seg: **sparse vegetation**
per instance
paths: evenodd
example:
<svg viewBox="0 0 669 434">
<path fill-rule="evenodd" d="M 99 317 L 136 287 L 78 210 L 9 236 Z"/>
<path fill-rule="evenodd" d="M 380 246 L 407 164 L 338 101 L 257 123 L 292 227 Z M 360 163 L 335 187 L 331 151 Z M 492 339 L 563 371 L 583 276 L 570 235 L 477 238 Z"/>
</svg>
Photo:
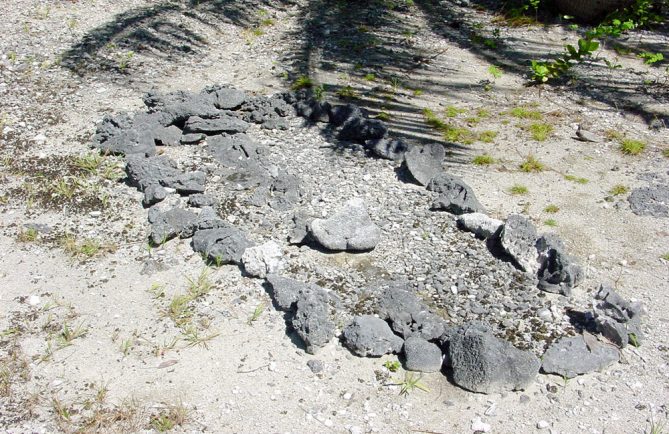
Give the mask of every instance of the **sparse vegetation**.
<svg viewBox="0 0 669 434">
<path fill-rule="evenodd" d="M 556 220 L 552 219 L 548 219 L 544 221 L 544 225 L 551 227 L 554 227 L 558 225 Z"/>
<path fill-rule="evenodd" d="M 254 322 L 258 320 L 266 308 L 265 303 L 261 303 L 256 306 L 256 307 L 252 313 L 249 317 L 248 321 L 248 325 L 253 325 Z"/>
<path fill-rule="evenodd" d="M 521 107 L 516 107 L 510 110 L 509 114 L 514 117 L 521 119 L 540 120 L 544 117 L 541 112 L 530 108 L 525 106 L 519 106 Z"/>
<path fill-rule="evenodd" d="M 493 157 L 487 154 L 483 154 L 475 157 L 472 161 L 473 164 L 478 165 L 489 165 L 495 163 L 495 161 Z"/>
<path fill-rule="evenodd" d="M 628 193 L 629 189 L 628 187 L 622 184 L 615 184 L 609 191 L 609 192 L 612 196 L 616 196 L 623 195 L 627 193 Z"/>
<path fill-rule="evenodd" d="M 387 360 L 389 361 L 384 362 L 383 366 L 391 372 L 397 372 L 401 366 L 400 362 L 396 360 L 390 361 L 392 360 Z"/>
<path fill-rule="evenodd" d="M 545 123 L 533 123 L 525 128 L 530 132 L 532 138 L 537 141 L 544 141 L 554 132 L 554 128 L 551 124 Z"/>
<path fill-rule="evenodd" d="M 291 87 L 292 90 L 296 91 L 301 89 L 310 88 L 314 86 L 314 83 L 312 79 L 307 76 L 303 75 L 303 76 L 298 77 L 293 83 Z"/>
<path fill-rule="evenodd" d="M 430 391 L 421 381 L 423 377 L 412 372 L 406 372 L 404 379 L 397 384 L 400 386 L 400 396 L 408 396 L 412 392 L 417 389 L 424 391 L 429 393 Z"/>
<path fill-rule="evenodd" d="M 451 118 L 457 117 L 459 115 L 467 112 L 467 109 L 461 108 L 459 108 L 455 106 L 448 106 L 445 110 L 445 116 Z"/>
<path fill-rule="evenodd" d="M 37 240 L 39 234 L 37 230 L 33 227 L 29 227 L 24 230 L 22 228 L 17 235 L 17 240 L 24 243 L 33 242 Z"/>
<path fill-rule="evenodd" d="M 150 423 L 150 427 L 160 432 L 166 432 L 171 430 L 178 426 L 182 426 L 187 422 L 189 415 L 189 410 L 181 403 L 173 405 L 169 405 L 158 414 L 151 417 Z"/>
<path fill-rule="evenodd" d="M 349 85 L 339 88 L 336 93 L 339 98 L 344 99 L 355 99 L 359 97 L 358 92 L 353 89 L 350 85 Z"/>
<path fill-rule="evenodd" d="M 590 181 L 587 178 L 574 176 L 575 175 L 566 175 L 564 176 L 565 180 L 566 180 L 581 184 L 586 184 Z"/>
<path fill-rule="evenodd" d="M 669 261 L 669 252 L 666 253 L 662 255 L 661 254 L 661 259 L 664 259 L 665 261 Z"/>
<path fill-rule="evenodd" d="M 536 173 L 541 172 L 546 168 L 533 154 L 529 154 L 523 162 L 519 166 L 520 170 L 527 173 Z"/>
<path fill-rule="evenodd" d="M 521 184 L 514 184 L 514 185 L 510 187 L 509 192 L 513 195 L 523 195 L 528 193 L 529 191 L 527 187 Z"/>
<path fill-rule="evenodd" d="M 488 130 L 479 133 L 478 138 L 479 141 L 486 143 L 492 143 L 497 136 L 499 132 Z"/>
<path fill-rule="evenodd" d="M 620 150 L 623 154 L 628 155 L 638 155 L 642 153 L 647 145 L 643 141 L 630 139 L 622 139 L 620 143 Z"/>
<path fill-rule="evenodd" d="M 549 213 L 557 213 L 560 209 L 557 205 L 551 204 L 544 208 L 544 212 Z"/>
</svg>

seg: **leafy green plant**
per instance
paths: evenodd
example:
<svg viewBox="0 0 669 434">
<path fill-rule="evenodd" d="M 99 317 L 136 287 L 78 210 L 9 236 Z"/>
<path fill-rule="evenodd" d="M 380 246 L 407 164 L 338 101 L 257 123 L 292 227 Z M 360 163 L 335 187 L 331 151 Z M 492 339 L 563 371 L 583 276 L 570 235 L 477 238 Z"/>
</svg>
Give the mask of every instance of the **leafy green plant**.
<svg viewBox="0 0 669 434">
<path fill-rule="evenodd" d="M 21 242 L 33 242 L 37 240 L 39 234 L 37 230 L 33 227 L 30 227 L 24 230 L 20 230 L 17 236 L 17 240 Z"/>
<path fill-rule="evenodd" d="M 551 124 L 545 123 L 532 123 L 526 128 L 530 133 L 532 138 L 537 141 L 544 141 L 551 135 L 555 128 Z"/>
<path fill-rule="evenodd" d="M 417 389 L 430 393 L 430 389 L 421 382 L 422 377 L 421 375 L 417 375 L 411 372 L 407 372 L 405 375 L 404 380 L 398 383 L 400 386 L 400 396 L 408 396 L 412 392 Z"/>
<path fill-rule="evenodd" d="M 387 360 L 389 361 L 384 362 L 383 366 L 391 372 L 397 372 L 401 366 L 400 362 L 396 360 L 390 361 L 392 360 Z"/>
<path fill-rule="evenodd" d="M 502 77 L 503 73 L 503 71 L 498 67 L 494 65 L 492 65 L 488 67 L 488 72 L 494 77 L 492 78 L 498 79 Z"/>
<path fill-rule="evenodd" d="M 551 204 L 549 205 L 547 205 L 544 209 L 545 212 L 550 213 L 556 213 L 559 211 L 559 207 L 557 205 Z"/>
<path fill-rule="evenodd" d="M 628 336 L 629 342 L 632 346 L 637 347 L 641 346 L 640 345 L 639 339 L 635 333 L 629 333 Z"/>
<path fill-rule="evenodd" d="M 118 68 L 121 72 L 125 72 L 135 54 L 133 51 L 127 51 L 127 52 L 119 54 L 117 57 L 117 64 Z"/>
<path fill-rule="evenodd" d="M 467 109 L 455 107 L 457 106 L 449 106 L 445 109 L 445 113 L 446 117 L 452 118 L 456 117 L 460 114 L 468 112 L 467 111 Z"/>
<path fill-rule="evenodd" d="M 312 79 L 305 75 L 298 77 L 293 83 L 291 87 L 291 89 L 295 91 L 306 88 L 310 88 L 314 86 L 314 83 Z"/>
<path fill-rule="evenodd" d="M 367 73 L 363 78 L 367 81 L 374 82 L 376 78 L 375 74 L 371 73 Z"/>
<path fill-rule="evenodd" d="M 264 311 L 266 307 L 264 303 L 259 303 L 256 307 L 252 313 L 249 317 L 248 322 L 247 320 L 248 325 L 253 325 L 254 322 L 258 320 Z"/>
<path fill-rule="evenodd" d="M 638 155 L 642 153 L 646 146 L 646 144 L 640 140 L 628 139 L 623 139 L 620 144 L 620 150 L 623 154 L 630 155 Z"/>
<path fill-rule="evenodd" d="M 554 227 L 558 225 L 556 220 L 552 219 L 548 219 L 544 221 L 544 225 L 551 227 Z"/>
<path fill-rule="evenodd" d="M 375 118 L 386 122 L 390 120 L 391 119 L 391 115 L 388 113 L 384 111 L 382 111 L 378 113 Z"/>
<path fill-rule="evenodd" d="M 515 107 L 510 110 L 509 113 L 512 117 L 523 119 L 541 120 L 543 118 L 543 114 L 539 111 L 526 106 L 518 106 L 520 107 Z"/>
<path fill-rule="evenodd" d="M 652 65 L 656 63 L 660 62 L 665 59 L 662 53 L 643 52 L 638 54 L 639 58 L 643 59 L 645 64 Z"/>
<path fill-rule="evenodd" d="M 497 137 L 498 133 L 497 131 L 485 130 L 487 131 L 483 131 L 478 134 L 478 140 L 485 143 L 492 143 L 496 137 Z"/>
<path fill-rule="evenodd" d="M 487 154 L 483 154 L 475 157 L 472 161 L 473 164 L 481 166 L 494 164 L 496 162 L 495 161 L 493 157 Z"/>
<path fill-rule="evenodd" d="M 521 184 L 514 184 L 514 185 L 510 187 L 509 192 L 513 195 L 523 195 L 528 193 L 529 191 L 527 187 Z"/>
<path fill-rule="evenodd" d="M 527 173 L 537 172 L 541 172 L 546 168 L 533 154 L 529 154 L 523 162 L 519 166 L 520 170 Z"/>
<path fill-rule="evenodd" d="M 617 184 L 612 187 L 609 191 L 610 195 L 616 196 L 626 194 L 629 190 L 630 189 L 626 186 L 621 184 Z"/>
</svg>

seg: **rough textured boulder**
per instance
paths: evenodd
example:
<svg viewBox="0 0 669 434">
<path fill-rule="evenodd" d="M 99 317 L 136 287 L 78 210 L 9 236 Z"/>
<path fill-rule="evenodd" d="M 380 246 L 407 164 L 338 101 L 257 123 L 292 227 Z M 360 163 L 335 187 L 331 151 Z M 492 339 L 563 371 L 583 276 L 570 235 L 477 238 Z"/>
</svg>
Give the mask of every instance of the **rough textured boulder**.
<svg viewBox="0 0 669 434">
<path fill-rule="evenodd" d="M 176 163 L 164 156 L 158 156 L 146 158 L 139 156 L 129 156 L 127 159 L 126 170 L 128 183 L 142 191 L 146 191 L 151 186 L 158 186 L 172 188 L 181 194 L 189 194 L 203 192 L 205 183 L 205 176 L 204 172 L 196 171 L 185 173 L 176 168 Z M 145 202 L 155 202 L 162 194 L 159 189 L 156 191 L 149 191 L 148 197 L 145 196 Z"/>
<path fill-rule="evenodd" d="M 387 133 L 388 129 L 383 121 L 376 119 L 369 119 L 361 117 L 355 117 L 347 120 L 342 127 L 337 137 L 342 140 L 348 140 L 363 143 L 370 140 L 383 138 Z"/>
<path fill-rule="evenodd" d="M 156 184 L 152 184 L 144 189 L 144 197 L 142 203 L 144 207 L 149 207 L 164 200 L 167 196 L 168 192 L 165 188 L 161 186 Z"/>
<path fill-rule="evenodd" d="M 224 264 L 231 263 L 240 264 L 242 256 L 245 250 L 253 245 L 240 230 L 234 227 L 227 225 L 227 226 L 210 229 L 199 230 L 193 235 L 192 244 L 193 250 L 205 256 L 210 260 L 220 264 Z"/>
<path fill-rule="evenodd" d="M 218 135 L 213 137 L 209 137 L 207 142 L 209 151 L 217 161 L 227 167 L 239 167 L 243 168 L 257 166 L 264 149 L 252 140 L 245 134 L 237 134 L 233 135 Z"/>
<path fill-rule="evenodd" d="M 272 182 L 269 187 L 269 194 L 268 203 L 271 208 L 280 211 L 290 210 L 300 203 L 303 193 L 303 192 L 300 186 L 300 181 L 298 177 L 282 172 Z"/>
<path fill-rule="evenodd" d="M 498 233 L 498 243 L 505 253 L 511 257 L 516 267 L 525 272 L 536 272 L 538 268 L 536 243 L 537 237 L 536 229 L 532 223 L 522 215 L 513 214 L 508 216 L 507 220 Z"/>
<path fill-rule="evenodd" d="M 582 268 L 573 257 L 565 253 L 565 249 L 562 242 L 553 234 L 543 235 L 537 240 L 536 245 L 538 254 L 539 268 L 537 276 L 539 280 L 538 287 L 545 291 L 570 296 L 573 288 L 577 286 L 583 281 L 584 273 Z"/>
<path fill-rule="evenodd" d="M 619 350 L 613 346 L 601 343 L 597 341 L 593 344 L 595 348 L 590 348 L 586 343 L 583 336 L 576 336 L 563 338 L 551 345 L 544 354 L 542 360 L 542 371 L 546 373 L 560 375 L 567 378 L 572 378 L 579 375 L 595 371 L 600 371 L 619 360 Z"/>
<path fill-rule="evenodd" d="M 245 271 L 250 275 L 254 277 L 263 278 L 268 274 L 278 272 L 282 266 L 283 251 L 275 241 L 270 241 L 261 245 L 246 248 L 241 258 Z"/>
<path fill-rule="evenodd" d="M 399 139 L 393 139 L 385 137 L 383 138 L 368 140 L 365 143 L 365 148 L 369 150 L 378 157 L 391 160 L 398 161 L 403 160 L 406 153 L 411 149 L 411 145 Z"/>
<path fill-rule="evenodd" d="M 491 333 L 472 327 L 465 327 L 450 340 L 448 349 L 450 362 L 453 370 L 453 379 L 456 384 L 471 391 L 483 393 L 492 393 L 525 389 L 533 382 L 538 372 L 540 365 L 539 359 L 530 352 L 520 350 L 514 347 L 510 343 L 497 338 Z"/>
<path fill-rule="evenodd" d="M 188 204 L 193 207 L 201 208 L 208 207 L 214 207 L 218 205 L 218 200 L 214 197 L 210 195 L 201 193 L 197 193 L 189 196 L 188 199 Z"/>
<path fill-rule="evenodd" d="M 362 357 L 379 357 L 385 354 L 392 353 L 398 353 L 401 349 L 403 344 L 403 340 L 394 334 L 387 323 L 379 318 L 371 315 L 357 316 L 343 331 L 344 345 L 355 354 Z"/>
<path fill-rule="evenodd" d="M 658 217 L 669 217 L 669 186 L 665 185 L 656 185 L 634 189 L 629 196 L 628 199 L 632 212 L 639 215 Z"/>
<path fill-rule="evenodd" d="M 457 220 L 457 224 L 459 228 L 473 233 L 478 237 L 482 239 L 487 239 L 498 231 L 503 224 L 504 223 L 500 220 L 492 218 L 482 213 L 469 213 L 458 216 Z"/>
<path fill-rule="evenodd" d="M 206 92 L 214 96 L 213 102 L 215 107 L 226 110 L 235 110 L 240 108 L 248 99 L 248 95 L 243 91 L 232 88 L 228 88 L 217 86 L 205 89 Z"/>
<path fill-rule="evenodd" d="M 317 289 L 312 285 L 301 282 L 294 279 L 282 277 L 276 274 L 267 274 L 266 279 L 271 289 L 271 294 L 272 298 L 278 307 L 285 311 L 289 311 L 294 308 L 301 294 L 307 292 Z"/>
<path fill-rule="evenodd" d="M 215 117 L 219 115 L 220 111 L 215 105 L 215 97 L 210 94 L 205 93 L 197 94 L 181 91 L 163 94 L 154 91 L 150 91 L 144 98 L 145 105 L 154 111 L 162 113 L 165 117 L 164 125 L 181 124 L 191 117 L 196 116 L 207 118 Z"/>
<path fill-rule="evenodd" d="M 385 290 L 380 296 L 377 305 L 377 312 L 380 317 L 389 321 L 393 330 L 404 338 L 415 336 L 428 340 L 434 340 L 440 338 L 445 330 L 445 323 L 443 319 L 432 313 L 427 308 L 416 295 L 404 289 L 398 285 L 393 285 Z"/>
<path fill-rule="evenodd" d="M 438 346 L 419 337 L 413 336 L 405 340 L 403 347 L 403 351 L 405 358 L 405 368 L 410 371 L 426 372 L 426 373 L 440 371 L 442 364 L 442 351 Z"/>
<path fill-rule="evenodd" d="M 223 114 L 216 118 L 206 119 L 195 116 L 189 118 L 186 122 L 183 130 L 184 134 L 196 134 L 200 133 L 208 135 L 214 135 L 224 133 L 235 134 L 244 132 L 249 128 L 249 124 L 246 122 L 233 116 Z"/>
<path fill-rule="evenodd" d="M 335 325 L 331 318 L 330 311 L 329 300 L 327 294 L 323 291 L 310 291 L 305 293 L 300 294 L 297 301 L 295 313 L 292 319 L 291 324 L 304 343 L 306 352 L 310 354 L 315 354 L 319 348 L 327 344 L 335 336 Z"/>
<path fill-rule="evenodd" d="M 346 105 L 336 105 L 331 107 L 329 120 L 330 124 L 336 127 L 344 125 L 348 120 L 358 118 L 365 118 L 365 112 L 358 106 L 354 104 L 348 104 Z"/>
<path fill-rule="evenodd" d="M 485 210 L 476 197 L 472 189 L 461 179 L 455 176 L 445 173 L 441 173 L 432 178 L 426 188 L 438 194 L 437 198 L 430 207 L 435 210 L 443 210 L 458 215 L 469 213 L 485 213 Z"/>
<path fill-rule="evenodd" d="M 92 146 L 102 151 L 113 154 L 128 155 L 132 155 L 137 154 L 145 156 L 151 156 L 156 154 L 156 147 L 153 132 L 154 128 L 163 127 L 156 123 L 149 128 L 136 128 L 135 121 L 126 114 L 114 117 L 106 115 L 98 127 L 94 136 Z"/>
<path fill-rule="evenodd" d="M 442 172 L 442 163 L 445 156 L 445 151 L 443 146 L 438 144 L 432 144 L 421 147 L 417 146 L 413 147 L 405 153 L 404 160 L 405 165 L 408 172 L 415 181 L 421 185 L 425 186 L 429 184 L 430 180 Z"/>
<path fill-rule="evenodd" d="M 164 212 L 149 213 L 149 221 L 152 225 L 149 237 L 151 242 L 155 245 L 160 245 L 177 236 L 184 238 L 192 236 L 197 224 L 198 215 L 193 212 L 179 208 L 175 208 Z"/>
<path fill-rule="evenodd" d="M 362 199 L 357 198 L 348 201 L 336 214 L 327 219 L 316 219 L 311 222 L 310 233 L 314 240 L 327 249 L 335 251 L 365 251 L 373 249 L 380 242 L 381 230 L 372 222 Z"/>
<path fill-rule="evenodd" d="M 620 347 L 624 347 L 631 342 L 639 345 L 643 339 L 643 333 L 641 327 L 641 317 L 644 312 L 643 306 L 639 303 L 631 303 L 624 299 L 616 292 L 611 288 L 602 284 L 595 296 L 595 321 L 598 331 L 604 336 Z"/>
</svg>

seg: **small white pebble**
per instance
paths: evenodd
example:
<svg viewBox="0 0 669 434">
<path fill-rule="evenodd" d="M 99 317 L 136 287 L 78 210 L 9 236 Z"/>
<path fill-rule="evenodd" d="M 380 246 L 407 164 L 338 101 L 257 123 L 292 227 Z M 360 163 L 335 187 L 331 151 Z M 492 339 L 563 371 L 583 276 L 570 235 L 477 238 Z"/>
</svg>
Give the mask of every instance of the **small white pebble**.
<svg viewBox="0 0 669 434">
<path fill-rule="evenodd" d="M 476 418 L 472 420 L 471 428 L 474 432 L 478 431 L 486 433 L 490 431 L 492 426 L 488 424 L 483 422 L 480 417 Z"/>
<path fill-rule="evenodd" d="M 39 305 L 41 301 L 39 296 L 35 295 L 31 295 L 29 298 L 28 302 L 31 306 L 35 306 Z"/>
<path fill-rule="evenodd" d="M 544 420 L 541 420 L 537 422 L 536 427 L 539 429 L 545 429 L 549 427 L 549 423 L 548 422 Z"/>
<path fill-rule="evenodd" d="M 350 400 L 352 398 L 352 394 L 348 392 L 344 394 L 343 397 L 344 400 Z"/>
</svg>

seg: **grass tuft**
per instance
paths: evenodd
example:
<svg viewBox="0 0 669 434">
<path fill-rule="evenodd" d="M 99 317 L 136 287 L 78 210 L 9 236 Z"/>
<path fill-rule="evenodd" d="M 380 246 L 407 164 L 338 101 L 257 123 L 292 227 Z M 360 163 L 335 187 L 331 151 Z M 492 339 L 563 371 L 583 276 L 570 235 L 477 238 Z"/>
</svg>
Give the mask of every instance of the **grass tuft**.
<svg viewBox="0 0 669 434">
<path fill-rule="evenodd" d="M 642 153 L 646 146 L 644 142 L 638 140 L 630 139 L 622 139 L 620 145 L 620 149 L 623 154 L 628 155 L 638 155 Z"/>
<path fill-rule="evenodd" d="M 520 170 L 524 172 L 529 173 L 535 172 L 536 173 L 541 172 L 546 168 L 533 154 L 529 154 L 523 162 L 519 166 Z"/>
<path fill-rule="evenodd" d="M 527 187 L 521 184 L 514 184 L 514 185 L 510 187 L 509 192 L 513 195 L 523 195 L 528 193 L 529 191 Z"/>
<path fill-rule="evenodd" d="M 532 138 L 537 141 L 544 141 L 552 134 L 554 130 L 553 126 L 547 123 L 533 123 L 528 126 L 527 129 L 530 133 Z"/>
<path fill-rule="evenodd" d="M 609 192 L 611 195 L 616 196 L 623 195 L 627 193 L 628 193 L 629 189 L 628 187 L 622 184 L 618 184 L 613 186 Z"/>
<path fill-rule="evenodd" d="M 487 154 L 483 154 L 475 157 L 472 161 L 473 164 L 481 166 L 494 164 L 496 162 L 495 161 L 493 157 Z"/>
<path fill-rule="evenodd" d="M 558 206 L 553 204 L 550 204 L 544 208 L 544 212 L 551 213 L 556 213 L 560 210 Z"/>
</svg>

